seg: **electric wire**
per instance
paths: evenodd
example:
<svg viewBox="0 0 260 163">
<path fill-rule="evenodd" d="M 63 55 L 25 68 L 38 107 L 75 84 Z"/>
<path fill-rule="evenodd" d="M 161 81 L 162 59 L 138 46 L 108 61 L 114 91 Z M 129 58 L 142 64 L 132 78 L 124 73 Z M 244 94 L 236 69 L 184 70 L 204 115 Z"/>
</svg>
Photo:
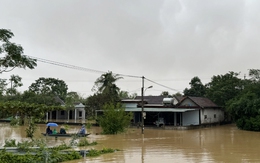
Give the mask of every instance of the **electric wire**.
<svg viewBox="0 0 260 163">
<path fill-rule="evenodd" d="M 36 59 L 37 61 L 45 63 L 54 65 L 63 67 L 77 70 L 86 71 L 97 73 L 103 74 L 107 72 L 103 71 L 97 70 L 81 67 L 69 64 L 53 61 L 37 57 L 32 57 L 34 56 L 25 55 L 31 58 Z M 113 73 L 114 75 L 125 76 L 123 77 L 138 78 L 144 78 L 146 80 L 163 87 L 171 90 L 179 92 L 177 91 L 179 90 L 174 89 L 169 87 L 156 82 L 146 78 L 142 76 L 127 75 L 118 73 Z"/>
<path fill-rule="evenodd" d="M 58 66 L 74 69 L 79 70 L 85 71 L 89 71 L 91 72 L 103 74 L 107 72 L 103 71 L 102 71 L 86 68 L 77 66 L 63 63 L 49 60 L 36 57 L 26 55 L 29 57 L 37 60 L 37 61 L 49 64 L 52 64 Z M 116 73 L 114 73 L 112 74 L 117 75 L 127 77 L 137 78 L 141 78 L 141 76 L 128 75 Z"/>
<path fill-rule="evenodd" d="M 150 82 L 158 85 L 171 90 L 179 92 L 177 89 L 174 89 L 169 87 L 156 82 L 146 78 L 145 79 Z"/>
</svg>

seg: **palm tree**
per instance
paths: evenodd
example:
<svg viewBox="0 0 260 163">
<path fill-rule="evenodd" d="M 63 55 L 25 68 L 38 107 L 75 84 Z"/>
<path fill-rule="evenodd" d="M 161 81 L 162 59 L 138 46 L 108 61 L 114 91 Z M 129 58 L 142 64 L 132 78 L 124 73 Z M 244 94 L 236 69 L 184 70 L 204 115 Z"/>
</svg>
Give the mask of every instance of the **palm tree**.
<svg viewBox="0 0 260 163">
<path fill-rule="evenodd" d="M 112 72 L 108 72 L 108 73 L 103 74 L 95 81 L 95 85 L 96 89 L 94 88 L 99 93 L 107 94 L 118 95 L 118 94 L 120 90 L 116 85 L 115 82 L 120 79 L 123 79 L 123 77 L 121 77 L 117 74 L 113 74 Z"/>
</svg>

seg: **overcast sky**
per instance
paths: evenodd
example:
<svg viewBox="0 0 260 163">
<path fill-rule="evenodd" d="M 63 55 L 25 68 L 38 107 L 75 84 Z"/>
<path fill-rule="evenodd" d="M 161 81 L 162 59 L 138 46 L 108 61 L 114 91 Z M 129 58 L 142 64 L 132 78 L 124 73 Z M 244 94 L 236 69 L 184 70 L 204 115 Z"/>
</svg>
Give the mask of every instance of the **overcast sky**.
<svg viewBox="0 0 260 163">
<path fill-rule="evenodd" d="M 167 91 L 171 94 L 182 92 L 185 88 L 189 88 L 189 82 L 193 77 L 198 76 L 204 84 L 210 82 L 212 75 L 222 75 L 230 71 L 241 72 L 240 77 L 248 74 L 248 69 L 259 69 L 260 53 L 260 0 L 254 0 L 152 0 L 144 0 L 140 1 L 132 0 L 125 1 L 119 0 L 40 0 L 0 0 L 0 28 L 10 29 L 15 35 L 11 41 L 21 45 L 24 49 L 24 54 L 48 60 L 105 72 L 111 71 L 115 73 L 144 77 L 171 88 L 171 90 L 145 80 L 145 88 L 153 84 L 153 88 L 146 90 L 145 95 L 158 95 L 163 91 Z M 38 62 L 38 66 L 33 70 L 16 69 L 8 73 L 1 74 L 1 78 L 8 78 L 13 74 L 21 76 L 24 85 L 21 91 L 28 89 L 28 86 L 40 77 L 46 77 L 57 78 L 65 81 L 71 91 L 75 91 L 84 96 L 94 94 L 91 90 L 95 81 L 102 73 L 75 70 L 41 62 Z M 136 93 L 140 95 L 142 84 L 141 78 L 133 78 L 124 76 L 117 84 L 121 89 L 130 93 Z"/>
</svg>

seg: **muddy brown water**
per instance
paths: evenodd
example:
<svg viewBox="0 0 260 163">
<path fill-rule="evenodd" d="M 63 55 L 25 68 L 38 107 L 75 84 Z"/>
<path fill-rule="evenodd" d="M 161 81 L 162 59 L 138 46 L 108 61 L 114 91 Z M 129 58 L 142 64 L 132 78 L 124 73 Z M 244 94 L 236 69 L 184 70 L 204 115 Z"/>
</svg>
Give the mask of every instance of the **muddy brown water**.
<svg viewBox="0 0 260 163">
<path fill-rule="evenodd" d="M 141 134 L 141 129 L 131 128 L 124 134 L 112 135 L 100 135 L 101 129 L 98 127 L 93 127 L 87 131 L 92 134 L 87 139 L 90 141 L 97 141 L 99 145 L 75 149 L 101 149 L 105 147 L 108 148 L 120 149 L 121 150 L 114 153 L 106 154 L 92 158 L 87 157 L 79 160 L 68 161 L 67 163 L 98 163 L 102 162 L 117 163 L 170 163 L 174 162 L 195 163 L 227 163 L 243 163 L 260 162 L 260 132 L 256 132 L 244 131 L 237 129 L 235 125 L 231 124 L 232 125 L 227 125 L 191 130 L 173 130 L 151 129 L 144 129 L 144 135 Z M 0 123 L 0 143 L 3 147 L 5 139 L 15 139 L 20 142 L 21 141 L 26 140 L 25 127 L 10 127 L 10 125 L 6 123 Z M 42 136 L 41 133 L 45 131 L 45 125 L 38 125 L 38 129 L 34 137 L 46 139 L 47 145 L 57 145 L 64 142 L 69 144 L 70 138 L 60 138 L 56 139 L 52 137 L 47 138 Z M 81 126 L 69 126 L 69 132 L 76 132 Z"/>
</svg>

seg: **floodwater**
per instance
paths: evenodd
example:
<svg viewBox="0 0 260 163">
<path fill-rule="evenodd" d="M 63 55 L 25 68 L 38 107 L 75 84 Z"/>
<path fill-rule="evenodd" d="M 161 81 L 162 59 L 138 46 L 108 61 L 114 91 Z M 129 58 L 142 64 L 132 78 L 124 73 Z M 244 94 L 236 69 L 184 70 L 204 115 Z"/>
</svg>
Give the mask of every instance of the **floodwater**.
<svg viewBox="0 0 260 163">
<path fill-rule="evenodd" d="M 92 158 L 87 157 L 78 160 L 69 161 L 65 163 L 99 163 L 103 162 L 116 163 L 175 163 L 216 163 L 243 163 L 260 162 L 260 132 L 256 132 L 244 131 L 237 129 L 235 125 L 231 124 L 232 125 L 227 125 L 191 130 L 174 130 L 152 129 L 145 129 L 143 136 L 141 133 L 141 128 L 130 128 L 125 134 L 111 135 L 100 135 L 101 129 L 98 127 L 93 127 L 87 131 L 92 134 L 87 138 L 90 142 L 94 141 L 98 142 L 99 145 L 81 148 L 84 149 L 101 149 L 105 147 L 108 148 L 119 149 L 121 150 L 114 153 L 106 154 Z M 2 123 L 0 126 L 0 143 L 3 147 L 5 139 L 15 139 L 19 141 L 25 140 L 25 127 L 11 127 L 7 124 Z M 36 135 L 36 138 L 41 138 L 45 139 L 49 145 L 60 144 L 63 142 L 69 143 L 70 138 L 58 138 L 57 140 L 51 137 L 47 138 L 40 135 L 41 131 L 45 132 L 45 125 L 39 125 Z M 69 132 L 76 132 L 81 126 L 70 126 Z"/>
</svg>

